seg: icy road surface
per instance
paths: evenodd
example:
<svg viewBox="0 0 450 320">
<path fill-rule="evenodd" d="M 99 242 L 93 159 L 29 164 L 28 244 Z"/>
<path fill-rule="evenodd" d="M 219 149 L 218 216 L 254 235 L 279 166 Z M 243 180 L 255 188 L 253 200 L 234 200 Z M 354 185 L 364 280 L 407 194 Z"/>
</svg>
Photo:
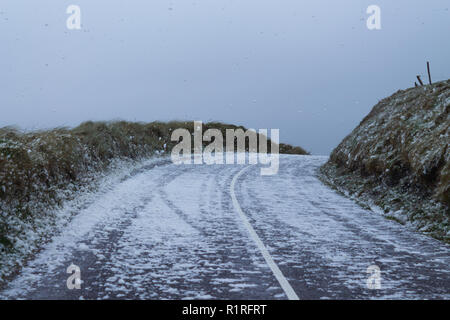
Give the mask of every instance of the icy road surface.
<svg viewBox="0 0 450 320">
<path fill-rule="evenodd" d="M 341 196 L 321 183 L 315 176 L 315 170 L 326 161 L 326 157 L 304 156 L 281 156 L 279 175 L 261 176 L 259 166 L 219 165 L 175 165 L 168 163 L 134 174 L 106 192 L 99 193 L 98 198 L 79 213 L 66 228 L 31 261 L 0 295 L 1 298 L 57 299 L 282 299 L 297 297 L 301 299 L 450 298 L 450 247 L 412 231 L 371 211 L 364 210 L 352 201 Z M 69 275 L 66 268 L 73 263 L 81 268 L 81 289 L 68 290 L 66 283 Z M 367 285 L 367 267 L 375 264 L 381 269 L 379 290 L 368 290 Z"/>
</svg>

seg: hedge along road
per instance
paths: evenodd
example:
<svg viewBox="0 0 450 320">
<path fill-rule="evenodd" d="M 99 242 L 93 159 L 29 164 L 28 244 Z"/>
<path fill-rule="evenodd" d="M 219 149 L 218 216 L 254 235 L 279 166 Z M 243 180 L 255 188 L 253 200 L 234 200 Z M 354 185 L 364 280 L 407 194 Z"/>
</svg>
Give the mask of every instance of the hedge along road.
<svg viewBox="0 0 450 320">
<path fill-rule="evenodd" d="M 67 226 L 31 260 L 0 295 L 4 298 L 50 299 L 295 299 L 450 298 L 450 248 L 444 244 L 412 231 L 371 211 L 366 210 L 322 184 L 316 177 L 316 169 L 328 159 L 315 156 L 281 156 L 279 174 L 261 177 L 259 165 L 175 165 L 169 163 L 140 172 L 99 194 L 95 201 L 86 205 Z M 73 264 L 80 268 L 80 289 L 69 289 L 67 268 Z"/>
</svg>

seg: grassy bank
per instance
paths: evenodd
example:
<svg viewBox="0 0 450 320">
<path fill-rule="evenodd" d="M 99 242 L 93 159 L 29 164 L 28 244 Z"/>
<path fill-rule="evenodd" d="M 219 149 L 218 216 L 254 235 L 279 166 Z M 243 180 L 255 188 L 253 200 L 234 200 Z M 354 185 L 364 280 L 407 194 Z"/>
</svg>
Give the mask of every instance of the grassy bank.
<svg viewBox="0 0 450 320">
<path fill-rule="evenodd" d="M 352 133 L 346 137 L 332 153 L 329 162 L 321 168 L 322 177 L 328 183 L 345 193 L 349 194 L 367 205 L 374 204 L 381 208 L 387 217 L 404 224 L 410 224 L 416 229 L 439 239 L 450 242 L 449 222 L 450 218 L 450 153 L 449 146 L 450 138 L 449 119 L 450 101 L 450 79 L 436 84 L 399 91 L 393 95 L 379 102 Z"/>
<path fill-rule="evenodd" d="M 55 231 L 58 218 L 55 210 L 81 193 L 93 191 L 99 178 L 119 162 L 131 167 L 138 162 L 153 156 L 168 154 L 176 143 L 171 141 L 171 133 L 177 128 L 186 128 L 192 133 L 194 129 L 193 122 L 143 123 L 117 122 L 86 122 L 73 129 L 57 129 L 25 133 L 11 128 L 0 128 L 0 283 L 20 267 L 24 260 L 28 256 Z M 210 128 L 219 129 L 225 135 L 225 129 L 245 128 L 216 122 L 202 125 L 204 131 Z M 280 143 L 280 153 L 306 154 L 303 149 Z"/>
</svg>

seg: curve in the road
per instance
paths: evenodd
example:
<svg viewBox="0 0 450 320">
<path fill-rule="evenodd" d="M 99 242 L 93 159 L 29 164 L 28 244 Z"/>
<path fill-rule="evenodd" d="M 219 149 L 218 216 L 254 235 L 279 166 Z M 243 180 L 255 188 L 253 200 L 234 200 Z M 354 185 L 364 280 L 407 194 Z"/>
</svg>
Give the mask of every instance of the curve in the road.
<svg viewBox="0 0 450 320">
<path fill-rule="evenodd" d="M 233 205 L 235 209 L 239 215 L 252 240 L 254 241 L 277 280 L 285 293 L 289 300 L 299 300 L 298 296 L 281 271 L 275 262 L 264 244 L 252 226 L 247 217 L 241 208 L 235 194 L 235 185 L 238 178 L 250 167 L 245 167 L 236 174 L 233 178 L 230 187 L 230 192 L 232 200 Z"/>
<path fill-rule="evenodd" d="M 206 166 L 177 166 L 170 164 L 147 167 L 120 181 L 116 175 L 97 192 L 89 196 L 86 202 L 77 201 L 76 206 L 62 210 L 78 210 L 73 219 L 24 267 L 19 275 L 0 294 L 0 299 L 227 299 L 235 300 L 274 299 L 351 299 L 448 299 L 450 295 L 450 248 L 446 245 L 410 230 L 371 211 L 366 210 L 322 184 L 316 177 L 317 168 L 328 158 L 315 156 L 281 156 L 278 175 L 261 176 L 257 166 L 218 165 Z M 65 285 L 68 278 L 67 267 L 73 263 L 81 268 L 81 290 L 71 290 Z M 367 268 L 374 265 L 379 266 L 381 288 L 373 290 L 367 286 Z"/>
</svg>

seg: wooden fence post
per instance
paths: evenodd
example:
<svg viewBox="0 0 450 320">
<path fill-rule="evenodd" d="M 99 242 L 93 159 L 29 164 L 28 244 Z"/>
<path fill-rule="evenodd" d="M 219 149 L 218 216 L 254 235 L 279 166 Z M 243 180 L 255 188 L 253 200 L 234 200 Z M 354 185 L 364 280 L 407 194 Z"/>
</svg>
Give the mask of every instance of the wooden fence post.
<svg viewBox="0 0 450 320">
<path fill-rule="evenodd" d="M 430 69 L 430 64 L 431 63 L 427 62 L 427 68 L 429 80 L 430 86 L 432 83 Z"/>
<path fill-rule="evenodd" d="M 421 81 L 420 75 L 417 75 L 417 78 L 421 86 L 423 86 L 424 85 L 422 79 Z"/>
</svg>

